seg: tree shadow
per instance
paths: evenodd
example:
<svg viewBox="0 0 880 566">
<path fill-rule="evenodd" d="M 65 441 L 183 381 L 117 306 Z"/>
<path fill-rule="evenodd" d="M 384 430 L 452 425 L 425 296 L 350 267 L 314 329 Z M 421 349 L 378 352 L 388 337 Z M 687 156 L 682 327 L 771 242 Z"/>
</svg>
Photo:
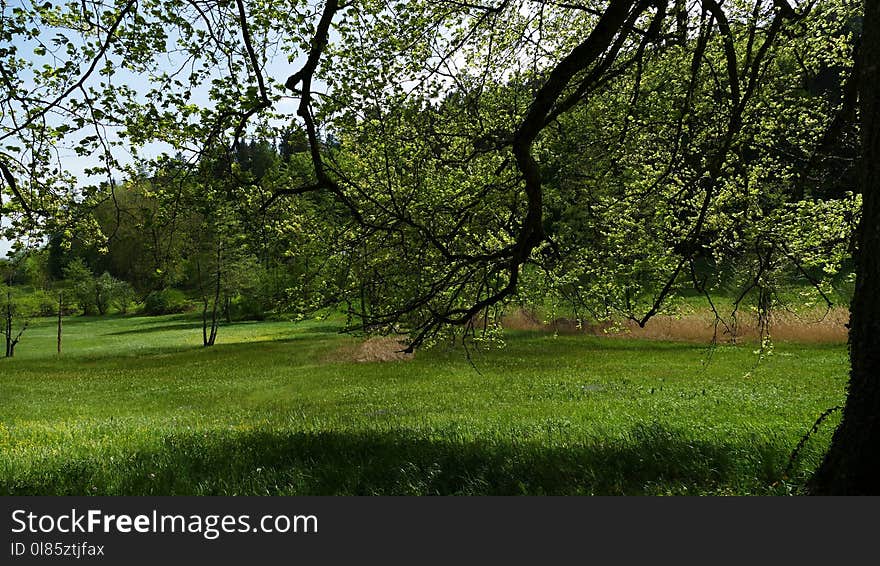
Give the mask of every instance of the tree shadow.
<svg viewBox="0 0 880 566">
<path fill-rule="evenodd" d="M 200 330 L 203 322 L 199 319 L 188 322 L 182 322 L 170 324 L 155 324 L 143 327 L 104 333 L 104 335 L 132 335 L 156 333 L 172 330 Z M 332 324 L 312 324 L 306 327 L 298 325 L 294 322 L 290 322 L 291 332 L 296 331 L 296 335 L 290 336 L 279 335 L 280 337 L 274 341 L 283 341 L 289 339 L 295 339 L 305 336 L 320 334 L 339 334 L 340 326 Z M 220 330 L 237 327 L 256 325 L 265 321 L 243 320 L 237 320 L 230 323 L 224 321 L 220 322 Z"/>
<path fill-rule="evenodd" d="M 196 322 L 186 322 L 171 324 L 165 324 L 146 326 L 139 328 L 104 333 L 104 335 L 114 336 L 123 335 L 133 335 L 148 334 L 174 330 L 190 330 L 201 329 L 202 325 L 201 321 Z"/>
<path fill-rule="evenodd" d="M 639 425 L 619 439 L 596 439 L 573 446 L 546 446 L 532 440 L 519 442 L 515 439 L 465 439 L 441 431 L 431 434 L 401 431 L 338 432 L 216 431 L 205 434 L 175 434 L 165 437 L 156 449 L 118 456 L 112 464 L 105 456 L 69 461 L 55 467 L 0 481 L 0 494 L 15 495 L 432 495 L 595 494 L 599 495 L 783 493 L 782 478 L 790 447 L 768 441 L 744 443 L 695 441 L 659 425 Z"/>
</svg>

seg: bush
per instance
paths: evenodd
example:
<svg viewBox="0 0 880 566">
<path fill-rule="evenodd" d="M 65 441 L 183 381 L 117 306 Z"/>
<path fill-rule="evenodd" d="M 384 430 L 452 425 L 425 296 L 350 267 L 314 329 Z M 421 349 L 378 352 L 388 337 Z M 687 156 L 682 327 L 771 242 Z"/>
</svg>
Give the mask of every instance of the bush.
<svg viewBox="0 0 880 566">
<path fill-rule="evenodd" d="M 175 289 L 164 289 L 157 291 L 151 292 L 144 300 L 143 312 L 148 315 L 153 315 L 174 314 L 189 311 L 191 306 L 183 292 Z"/>
<path fill-rule="evenodd" d="M 111 299 L 112 304 L 116 307 L 121 314 L 127 314 L 130 306 L 135 301 L 136 297 L 134 289 L 128 282 L 117 280 L 115 280 L 112 288 Z"/>
<path fill-rule="evenodd" d="M 58 307 L 58 300 L 57 295 L 39 290 L 33 293 L 29 298 L 32 304 L 31 309 L 36 315 L 44 317 L 57 315 Z"/>
<path fill-rule="evenodd" d="M 114 291 L 119 281 L 112 277 L 108 272 L 104 272 L 103 274 L 95 279 L 93 286 L 95 297 L 94 303 L 100 315 L 106 314 L 109 310 L 113 297 Z"/>
<path fill-rule="evenodd" d="M 267 317 L 263 299 L 262 297 L 249 295 L 236 297 L 232 302 L 230 306 L 231 310 L 231 317 L 237 320 L 263 320 Z"/>
<path fill-rule="evenodd" d="M 65 279 L 69 286 L 71 294 L 85 315 L 105 315 L 113 305 L 124 315 L 127 311 L 129 306 L 134 299 L 134 291 L 129 283 L 117 279 L 106 272 L 96 278 L 82 259 L 78 258 L 69 263 L 64 269 Z"/>
<path fill-rule="evenodd" d="M 64 278 L 70 287 L 72 295 L 85 315 L 93 315 L 98 313 L 99 309 L 96 303 L 96 283 L 95 278 L 90 269 L 81 258 L 76 258 L 67 265 L 64 269 Z"/>
</svg>

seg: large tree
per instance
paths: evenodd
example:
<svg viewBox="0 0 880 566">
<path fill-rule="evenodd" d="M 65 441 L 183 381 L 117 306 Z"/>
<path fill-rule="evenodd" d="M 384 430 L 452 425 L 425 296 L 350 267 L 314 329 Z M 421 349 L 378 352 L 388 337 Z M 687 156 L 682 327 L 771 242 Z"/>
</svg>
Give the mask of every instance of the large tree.
<svg viewBox="0 0 880 566">
<path fill-rule="evenodd" d="M 859 166 L 859 183 L 863 200 L 862 216 L 858 231 L 858 247 L 856 255 L 857 275 L 855 290 L 851 305 L 849 340 L 851 366 L 847 397 L 841 424 L 835 432 L 830 449 L 812 481 L 812 490 L 817 494 L 859 495 L 880 493 L 880 373 L 880 86 L 880 1 L 865 0 L 863 25 L 859 101 L 861 132 L 861 152 Z"/>
</svg>

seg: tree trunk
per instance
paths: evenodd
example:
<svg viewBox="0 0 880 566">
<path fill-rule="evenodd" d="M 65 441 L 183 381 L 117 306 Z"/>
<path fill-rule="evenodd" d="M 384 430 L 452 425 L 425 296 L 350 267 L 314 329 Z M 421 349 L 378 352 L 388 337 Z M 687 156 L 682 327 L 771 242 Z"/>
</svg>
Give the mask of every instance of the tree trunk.
<svg viewBox="0 0 880 566">
<path fill-rule="evenodd" d="M 203 346 L 207 347 L 215 345 L 219 324 L 218 313 L 220 300 L 222 276 L 221 263 L 222 257 L 220 244 L 218 241 L 216 253 L 216 266 L 213 299 L 211 306 L 211 312 L 210 331 L 208 331 L 208 325 L 207 314 L 209 301 L 207 296 L 201 283 L 201 270 L 198 266 L 200 285 L 202 290 L 203 306 L 202 320 L 203 342 Z"/>
<path fill-rule="evenodd" d="M 207 298 L 203 295 L 202 325 L 203 346 L 207 347 L 209 345 L 208 341 L 207 328 L 207 318 L 208 302 Z"/>
<path fill-rule="evenodd" d="M 29 322 L 25 321 L 18 333 L 13 338 L 13 326 L 15 310 L 12 300 L 11 289 L 7 294 L 6 309 L 4 319 L 5 349 L 5 357 L 10 358 L 14 356 L 14 349 L 20 340 L 22 335 L 28 326 Z"/>
<path fill-rule="evenodd" d="M 59 356 L 62 352 L 62 327 L 63 305 L 63 292 L 59 291 L 58 300 L 57 327 L 57 353 Z"/>
<path fill-rule="evenodd" d="M 6 310 L 4 320 L 5 348 L 5 358 L 13 357 L 14 351 L 12 332 L 13 309 L 12 304 L 11 292 L 7 292 Z"/>
<path fill-rule="evenodd" d="M 680 46 L 687 46 L 688 7 L 686 0 L 675 0 L 674 8 L 676 21 L 675 34 L 676 40 Z"/>
<path fill-rule="evenodd" d="M 809 485 L 811 493 L 841 495 L 880 494 L 880 90 L 877 86 L 880 78 L 880 1 L 866 0 L 862 45 L 863 52 L 860 82 L 861 153 L 860 184 L 863 200 L 863 210 L 858 232 L 858 247 L 856 261 L 856 284 L 851 306 L 849 341 L 851 367 L 847 398 L 841 424 L 835 432 L 830 449 Z"/>
<path fill-rule="evenodd" d="M 215 289 L 212 308 L 211 319 L 211 328 L 208 340 L 208 345 L 212 347 L 215 343 L 219 324 L 218 313 L 220 299 L 221 289 L 221 249 L 220 245 L 218 243 L 217 254 L 217 267 L 215 275 Z"/>
</svg>

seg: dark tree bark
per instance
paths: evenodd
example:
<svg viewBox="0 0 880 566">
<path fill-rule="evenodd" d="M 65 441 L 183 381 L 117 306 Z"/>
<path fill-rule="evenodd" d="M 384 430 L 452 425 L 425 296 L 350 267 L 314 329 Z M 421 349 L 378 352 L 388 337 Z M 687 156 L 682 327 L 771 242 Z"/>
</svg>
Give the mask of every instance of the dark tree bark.
<svg viewBox="0 0 880 566">
<path fill-rule="evenodd" d="M 13 357 L 14 353 L 14 349 L 12 329 L 13 317 L 13 308 L 11 292 L 8 292 L 6 306 L 4 314 L 4 329 L 3 329 L 5 337 L 5 357 Z"/>
<path fill-rule="evenodd" d="M 28 325 L 27 320 L 17 334 L 13 335 L 13 327 L 15 312 L 15 308 L 13 303 L 11 291 L 7 291 L 6 304 L 4 315 L 3 332 L 5 336 L 5 357 L 10 358 L 14 356 L 14 351 Z"/>
<path fill-rule="evenodd" d="M 220 300 L 222 276 L 221 265 L 221 251 L 222 247 L 218 241 L 216 256 L 215 289 L 214 293 L 211 318 L 211 328 L 208 340 L 207 346 L 213 346 L 215 343 L 219 324 L 218 315 L 218 311 Z"/>
<path fill-rule="evenodd" d="M 841 424 L 835 432 L 830 449 L 809 485 L 811 493 L 838 495 L 880 494 L 880 89 L 877 85 L 880 80 L 880 0 L 865 0 L 865 17 L 863 30 L 859 105 L 862 141 L 861 145 L 860 186 L 863 198 L 863 210 L 858 232 L 858 248 L 856 260 L 857 279 L 851 306 L 849 338 L 851 368 L 848 393 Z"/>
<path fill-rule="evenodd" d="M 57 354 L 61 355 L 62 351 L 62 328 L 63 320 L 62 322 L 63 312 L 63 291 L 59 291 L 58 298 L 57 328 Z"/>
<path fill-rule="evenodd" d="M 675 0 L 674 8 L 675 18 L 676 19 L 675 34 L 676 41 L 680 46 L 687 46 L 688 6 L 686 0 Z"/>
<path fill-rule="evenodd" d="M 203 303 L 202 322 L 203 346 L 208 347 L 215 345 L 219 325 L 218 314 L 221 293 L 222 273 L 221 266 L 222 256 L 221 252 L 222 246 L 218 241 L 216 252 L 216 269 L 214 275 L 214 287 L 213 300 L 210 302 L 208 297 L 201 282 L 201 271 L 200 266 L 197 266 L 199 274 L 200 287 L 202 288 L 202 297 Z M 211 306 L 210 331 L 208 325 L 208 316 L 209 302 Z"/>
</svg>

